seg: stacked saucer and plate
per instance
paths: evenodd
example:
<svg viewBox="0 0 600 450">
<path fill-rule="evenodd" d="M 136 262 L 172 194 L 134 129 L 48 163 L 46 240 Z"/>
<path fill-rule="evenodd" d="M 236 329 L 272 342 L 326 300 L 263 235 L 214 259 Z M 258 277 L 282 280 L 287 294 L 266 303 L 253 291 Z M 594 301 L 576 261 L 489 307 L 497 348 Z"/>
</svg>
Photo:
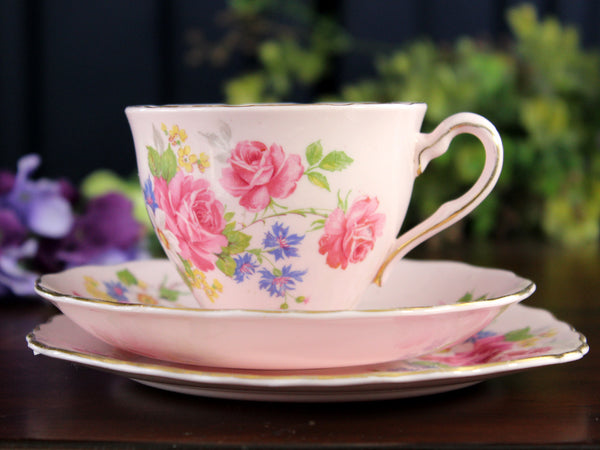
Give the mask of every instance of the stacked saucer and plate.
<svg viewBox="0 0 600 450">
<path fill-rule="evenodd" d="M 149 386 L 195 395 L 269 401 L 351 401 L 408 397 L 458 389 L 501 374 L 579 359 L 589 350 L 584 336 L 546 311 L 518 304 L 535 292 L 534 283 L 509 271 L 446 261 L 419 261 L 403 258 L 409 250 L 466 215 L 490 193 L 498 178 L 502 163 L 502 143 L 493 125 L 479 115 L 464 113 L 449 117 L 430 134 L 419 133 L 426 106 L 422 104 L 376 104 L 250 105 L 239 106 L 195 105 L 130 107 L 126 112 L 133 132 L 140 178 L 150 218 L 168 259 L 139 261 L 110 266 L 84 266 L 40 277 L 35 291 L 63 312 L 27 335 L 27 343 L 34 352 L 122 375 Z M 432 159 L 444 153 L 454 135 L 472 133 L 482 142 L 487 157 L 480 177 L 466 194 L 441 206 L 432 216 L 398 237 L 411 194 L 413 182 Z"/>
</svg>

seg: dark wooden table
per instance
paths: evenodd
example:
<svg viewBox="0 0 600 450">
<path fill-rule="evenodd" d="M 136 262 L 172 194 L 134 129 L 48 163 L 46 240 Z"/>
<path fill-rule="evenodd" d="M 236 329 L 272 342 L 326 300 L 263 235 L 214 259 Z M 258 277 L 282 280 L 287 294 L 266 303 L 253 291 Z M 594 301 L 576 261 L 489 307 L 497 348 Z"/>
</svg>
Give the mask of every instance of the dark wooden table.
<svg viewBox="0 0 600 450">
<path fill-rule="evenodd" d="M 143 386 L 121 377 L 42 356 L 35 357 L 25 344 L 25 334 L 57 312 L 39 299 L 2 299 L 0 305 L 0 448 L 38 447 L 153 448 L 242 447 L 246 448 L 285 447 L 344 447 L 362 448 L 407 446 L 420 448 L 459 447 L 477 448 L 513 446 L 518 447 L 569 448 L 600 447 L 600 358 L 594 348 L 600 340 L 600 259 L 597 252 L 567 251 L 540 245 L 514 244 L 490 247 L 474 245 L 467 249 L 450 249 L 440 253 L 421 251 L 419 257 L 443 256 L 476 264 L 507 268 L 536 282 L 539 290 L 524 304 L 546 308 L 587 336 L 591 349 L 588 355 L 576 362 L 539 368 L 490 380 L 468 388 L 447 393 L 408 399 L 367 402 L 322 404 L 268 403 L 212 399 L 171 393 Z"/>
</svg>

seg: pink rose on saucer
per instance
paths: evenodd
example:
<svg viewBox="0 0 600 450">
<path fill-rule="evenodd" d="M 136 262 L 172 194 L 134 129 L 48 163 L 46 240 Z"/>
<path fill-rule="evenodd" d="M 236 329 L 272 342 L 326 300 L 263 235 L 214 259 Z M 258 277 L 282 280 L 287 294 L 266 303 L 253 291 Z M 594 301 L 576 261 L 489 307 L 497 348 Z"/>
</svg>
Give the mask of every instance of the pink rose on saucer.
<svg viewBox="0 0 600 450">
<path fill-rule="evenodd" d="M 452 366 L 461 366 L 496 362 L 509 361 L 532 356 L 550 351 L 550 347 L 527 348 L 518 342 L 507 340 L 505 335 L 500 335 L 482 336 L 478 334 L 473 338 L 452 348 L 452 351 L 447 354 L 443 352 L 433 354 L 421 357 L 425 360 L 433 361 Z"/>
<path fill-rule="evenodd" d="M 377 199 L 366 196 L 362 196 L 355 201 L 346 213 L 338 207 L 330 214 L 325 223 L 324 234 L 319 241 L 319 252 L 323 255 L 327 254 L 326 262 L 330 267 L 346 269 L 349 263 L 357 263 L 364 260 L 368 254 L 373 248 L 377 237 L 382 234 L 386 216 L 380 213 L 376 213 L 379 203 Z"/>
<path fill-rule="evenodd" d="M 299 155 L 291 155 L 287 157 L 279 144 L 273 144 L 269 149 L 264 143 L 256 141 L 242 141 L 237 144 L 228 160 L 230 167 L 223 169 L 221 183 L 226 190 L 232 195 L 240 198 L 240 204 L 248 210 L 254 212 L 260 211 L 266 208 L 272 198 L 286 198 L 294 192 L 297 182 L 304 172 Z"/>
<path fill-rule="evenodd" d="M 224 208 L 221 202 L 216 199 L 207 181 L 202 179 L 195 179 L 191 176 L 187 176 L 182 172 L 178 172 L 168 184 L 163 178 L 155 178 L 155 189 L 156 201 L 159 207 L 165 214 L 165 228 L 177 238 L 180 252 L 182 257 L 191 261 L 199 270 L 206 271 L 214 269 L 214 263 L 223 246 L 227 246 L 227 238 L 221 234 L 226 224 L 224 218 Z"/>
</svg>

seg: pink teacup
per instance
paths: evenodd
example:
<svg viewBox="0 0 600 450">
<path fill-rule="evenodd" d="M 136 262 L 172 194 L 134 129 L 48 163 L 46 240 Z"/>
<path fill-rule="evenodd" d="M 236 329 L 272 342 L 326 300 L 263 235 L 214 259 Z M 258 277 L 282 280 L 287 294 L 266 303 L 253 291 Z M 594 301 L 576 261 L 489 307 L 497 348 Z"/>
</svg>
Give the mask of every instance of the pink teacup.
<svg viewBox="0 0 600 450">
<path fill-rule="evenodd" d="M 288 104 L 232 106 L 212 105 L 139 106 L 126 109 L 135 144 L 140 179 L 152 223 L 168 257 L 173 262 L 202 307 L 216 309 L 252 309 L 339 310 L 352 309 L 371 282 L 381 285 L 389 265 L 420 243 L 464 217 L 488 195 L 498 179 L 502 164 L 502 144 L 495 127 L 483 117 L 467 112 L 448 117 L 430 134 L 419 132 L 426 109 L 426 104 L 395 103 L 391 104 Z M 397 238 L 410 200 L 414 179 L 424 170 L 430 160 L 444 153 L 456 134 L 470 133 L 482 141 L 486 156 L 483 172 L 472 188 L 460 197 L 442 205 L 433 215 Z"/>
</svg>

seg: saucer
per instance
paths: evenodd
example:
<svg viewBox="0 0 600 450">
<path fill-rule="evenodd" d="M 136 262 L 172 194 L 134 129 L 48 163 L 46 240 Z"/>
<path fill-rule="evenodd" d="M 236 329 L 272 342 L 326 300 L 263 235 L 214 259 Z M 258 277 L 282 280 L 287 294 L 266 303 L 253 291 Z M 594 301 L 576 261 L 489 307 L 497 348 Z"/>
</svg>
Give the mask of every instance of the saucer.
<svg viewBox="0 0 600 450">
<path fill-rule="evenodd" d="M 201 310 L 171 263 L 165 260 L 149 260 L 110 266 L 85 266 L 41 277 L 36 284 L 37 293 L 54 303 L 62 312 L 85 330 L 107 343 L 121 349 L 156 359 L 203 366 L 254 369 L 308 369 L 362 365 L 416 357 L 461 342 L 478 332 L 509 306 L 531 295 L 536 287 L 533 283 L 508 271 L 478 267 L 456 262 L 403 260 L 396 265 L 384 287 L 371 286 L 355 310 L 317 312 L 299 311 Z"/>
<path fill-rule="evenodd" d="M 220 369 L 163 362 L 122 351 L 91 336 L 63 315 L 56 316 L 27 335 L 28 346 L 36 353 L 115 373 L 157 388 L 188 394 L 222 398 L 269 401 L 351 401 L 402 398 L 443 392 L 458 389 L 490 378 L 531 368 L 573 361 L 582 358 L 589 350 L 584 336 L 543 309 L 514 305 L 496 319 L 486 328 L 468 340 L 451 348 L 416 359 L 359 367 L 297 371 L 269 371 Z"/>
</svg>

